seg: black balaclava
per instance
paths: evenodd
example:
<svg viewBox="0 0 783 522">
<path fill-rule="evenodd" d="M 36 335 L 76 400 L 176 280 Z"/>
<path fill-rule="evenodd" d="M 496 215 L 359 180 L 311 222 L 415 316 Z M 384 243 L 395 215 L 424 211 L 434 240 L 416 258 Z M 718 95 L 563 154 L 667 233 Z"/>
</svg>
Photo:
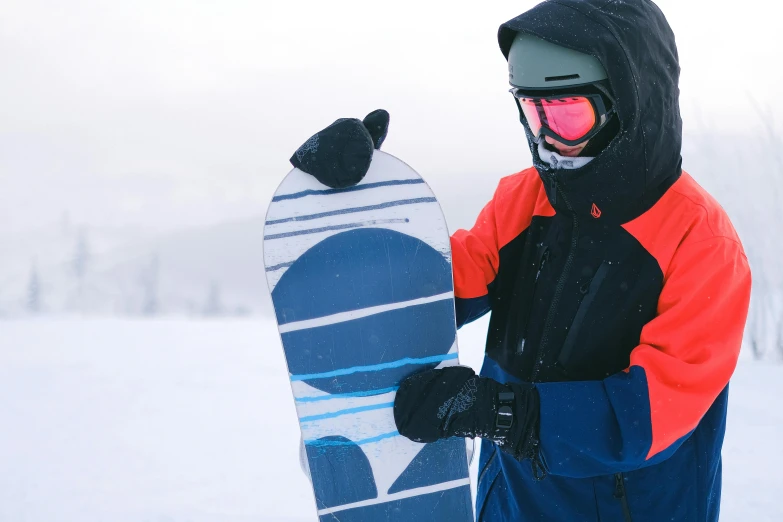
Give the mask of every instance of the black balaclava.
<svg viewBox="0 0 783 522">
<path fill-rule="evenodd" d="M 526 33 L 563 47 L 594 56 L 604 67 L 615 103 L 614 108 L 620 128 L 600 154 L 583 166 L 571 170 L 557 169 L 540 159 L 537 146 L 531 148 L 533 163 L 543 182 L 549 200 L 556 210 L 572 213 L 577 216 L 590 216 L 594 205 L 601 209 L 603 222 L 627 223 L 648 210 L 681 175 L 682 122 L 679 111 L 679 64 L 674 34 L 660 9 L 650 0 L 547 0 L 500 26 L 498 34 L 499 47 L 507 59 L 512 42 L 518 33 Z"/>
</svg>

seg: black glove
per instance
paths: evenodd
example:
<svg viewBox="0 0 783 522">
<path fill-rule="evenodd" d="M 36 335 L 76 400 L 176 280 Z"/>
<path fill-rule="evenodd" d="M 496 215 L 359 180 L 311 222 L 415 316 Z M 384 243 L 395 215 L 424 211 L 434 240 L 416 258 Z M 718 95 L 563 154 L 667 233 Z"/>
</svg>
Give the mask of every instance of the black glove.
<svg viewBox="0 0 783 522">
<path fill-rule="evenodd" d="M 380 148 L 387 135 L 389 120 L 389 113 L 381 108 L 367 115 L 363 121 L 352 118 L 340 118 L 331 125 L 312 136 L 295 152 L 290 161 L 294 167 L 312 175 L 322 183 L 332 188 L 345 188 L 356 184 L 362 180 L 369 168 L 374 150 Z"/>
<path fill-rule="evenodd" d="M 434 369 L 415 374 L 403 380 L 397 393 L 394 405 L 394 416 L 399 433 L 416 442 L 433 442 L 439 439 L 456 436 L 473 438 L 478 436 L 493 441 L 503 450 L 519 460 L 527 458 L 537 459 L 539 404 L 538 393 L 531 384 L 502 384 L 490 378 L 477 376 L 471 368 L 462 366 L 453 366 L 440 369 Z"/>
</svg>

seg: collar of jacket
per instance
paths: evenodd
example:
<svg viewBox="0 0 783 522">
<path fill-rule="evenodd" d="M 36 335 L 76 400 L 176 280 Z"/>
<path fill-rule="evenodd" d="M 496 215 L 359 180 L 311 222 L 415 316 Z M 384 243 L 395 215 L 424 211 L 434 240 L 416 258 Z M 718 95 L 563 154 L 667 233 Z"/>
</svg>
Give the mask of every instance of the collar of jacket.
<svg viewBox="0 0 783 522">
<path fill-rule="evenodd" d="M 595 208 L 600 209 L 600 219 L 623 223 L 631 220 L 646 212 L 681 175 L 682 124 L 679 109 L 679 65 L 674 36 L 662 12 L 650 0 L 548 0 L 500 26 L 498 37 L 500 47 L 506 58 L 515 33 L 525 32 L 560 45 L 595 56 L 606 69 L 615 100 L 616 117 L 620 118 L 620 130 L 612 142 L 593 160 L 582 167 L 570 170 L 555 169 L 539 156 L 537 145 L 526 128 L 534 164 L 544 182 L 549 200 L 558 211 L 573 211 L 580 217 L 595 217 Z"/>
</svg>

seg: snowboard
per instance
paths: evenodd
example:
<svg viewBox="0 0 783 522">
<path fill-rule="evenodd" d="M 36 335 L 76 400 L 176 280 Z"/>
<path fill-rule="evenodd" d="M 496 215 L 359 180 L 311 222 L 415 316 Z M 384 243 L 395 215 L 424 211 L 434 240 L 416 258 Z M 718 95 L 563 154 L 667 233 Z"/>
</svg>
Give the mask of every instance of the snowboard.
<svg viewBox="0 0 783 522">
<path fill-rule="evenodd" d="M 413 520 L 473 522 L 466 440 L 456 437 L 425 445 L 411 441 L 397 433 L 392 408 L 399 381 L 416 372 L 458 363 L 457 344 L 449 236 L 443 213 L 430 188 L 412 168 L 389 154 L 375 150 L 368 173 L 357 186 L 331 190 L 303 171 L 292 169 L 280 184 L 269 206 L 264 229 L 265 269 L 285 356 L 304 445 L 304 466 L 309 474 L 320 522 L 408 522 Z"/>
</svg>

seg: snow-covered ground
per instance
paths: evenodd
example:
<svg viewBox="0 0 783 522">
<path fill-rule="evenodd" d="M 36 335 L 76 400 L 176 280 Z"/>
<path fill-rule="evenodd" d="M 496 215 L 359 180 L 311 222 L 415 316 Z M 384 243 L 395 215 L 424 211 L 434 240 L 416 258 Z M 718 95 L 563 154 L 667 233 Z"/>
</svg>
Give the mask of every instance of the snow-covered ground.
<svg viewBox="0 0 783 522">
<path fill-rule="evenodd" d="M 282 352 L 273 321 L 266 319 L 206 321 L 168 320 L 53 320 L 0 321 L 0 522 L 177 522 L 316 521 L 309 485 L 298 465 L 299 434 Z M 783 405 L 783 366 L 742 360 L 733 380 L 728 434 L 724 450 L 723 521 L 778 521 L 783 519 L 783 506 L 776 497 L 783 460 Z M 484 320 L 460 332 L 464 363 L 480 365 Z"/>
</svg>

